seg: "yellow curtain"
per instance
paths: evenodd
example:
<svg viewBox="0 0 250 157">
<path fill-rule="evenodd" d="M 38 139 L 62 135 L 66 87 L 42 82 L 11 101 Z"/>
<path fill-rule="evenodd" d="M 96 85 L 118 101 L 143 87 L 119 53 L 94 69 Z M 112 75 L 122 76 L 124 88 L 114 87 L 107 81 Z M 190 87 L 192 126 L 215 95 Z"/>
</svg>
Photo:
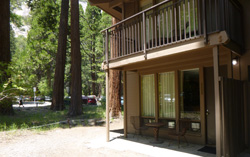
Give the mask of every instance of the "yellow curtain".
<svg viewBox="0 0 250 157">
<path fill-rule="evenodd" d="M 143 75 L 141 78 L 141 94 L 142 112 L 142 116 L 150 116 L 154 117 L 155 115 L 155 89 L 154 80 L 154 76 L 153 74 L 151 75 Z"/>
<path fill-rule="evenodd" d="M 159 101 L 160 111 L 159 113 L 160 117 L 167 118 L 175 118 L 175 76 L 174 72 L 166 72 L 168 73 L 163 73 L 159 74 Z"/>
</svg>

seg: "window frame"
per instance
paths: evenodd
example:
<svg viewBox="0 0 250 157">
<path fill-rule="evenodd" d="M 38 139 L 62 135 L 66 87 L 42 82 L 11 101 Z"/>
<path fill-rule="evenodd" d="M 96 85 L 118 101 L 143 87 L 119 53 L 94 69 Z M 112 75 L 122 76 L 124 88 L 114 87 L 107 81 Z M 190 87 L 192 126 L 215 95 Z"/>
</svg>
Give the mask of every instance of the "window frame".
<svg viewBox="0 0 250 157">
<path fill-rule="evenodd" d="M 161 122 L 165 121 L 170 122 L 175 122 L 175 127 L 173 128 L 169 128 L 168 125 L 162 127 L 166 130 L 174 130 L 179 131 L 183 127 L 181 123 L 189 123 L 189 127 L 188 125 L 189 130 L 187 132 L 192 134 L 196 136 L 200 136 L 206 132 L 204 132 L 205 128 L 205 114 L 203 114 L 203 111 L 205 111 L 204 96 L 204 88 L 202 84 L 204 83 L 204 76 L 203 67 L 199 67 L 193 66 L 192 67 L 184 68 L 179 68 L 175 70 L 158 70 L 154 73 L 150 72 L 144 72 L 140 73 L 139 78 L 140 84 L 139 82 L 140 96 L 140 116 L 142 123 L 142 125 L 146 125 L 143 123 L 144 119 L 147 119 L 147 121 L 156 122 Z M 199 71 L 199 83 L 200 95 L 199 93 L 200 99 L 200 120 L 196 120 L 188 119 L 190 120 L 185 119 L 181 119 L 180 112 L 180 98 L 179 93 L 180 95 L 179 83 L 180 71 L 184 70 L 188 70 L 191 69 L 198 69 Z M 159 114 L 160 107 L 159 104 L 159 94 L 158 83 L 159 85 L 158 79 L 158 75 L 161 73 L 166 73 L 169 72 L 174 72 L 175 82 L 175 114 L 175 118 L 170 118 L 160 117 Z M 141 77 L 144 75 L 149 75 L 151 74 L 155 75 L 154 76 L 155 84 L 155 112 L 155 117 L 146 116 L 142 116 L 142 112 L 141 107 L 142 109 L 141 94 Z M 198 123 L 200 124 L 199 128 L 200 127 L 199 131 L 193 131 L 192 128 L 192 123 Z"/>
</svg>

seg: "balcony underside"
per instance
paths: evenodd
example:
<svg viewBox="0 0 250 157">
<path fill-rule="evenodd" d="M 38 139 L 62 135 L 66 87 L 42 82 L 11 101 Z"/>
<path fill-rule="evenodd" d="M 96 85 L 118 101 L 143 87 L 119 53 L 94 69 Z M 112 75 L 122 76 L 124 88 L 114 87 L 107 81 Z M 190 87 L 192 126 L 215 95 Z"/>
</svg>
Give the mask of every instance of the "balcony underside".
<svg viewBox="0 0 250 157">
<path fill-rule="evenodd" d="M 148 50 L 146 54 L 146 60 L 145 58 L 145 54 L 142 52 L 125 56 L 111 60 L 109 61 L 108 65 L 108 67 L 106 63 L 104 63 L 103 69 L 107 69 L 107 68 L 111 69 L 128 70 L 135 70 L 139 68 L 141 65 L 144 69 L 153 65 L 157 65 L 157 63 L 165 64 L 164 62 L 172 60 L 171 62 L 178 62 L 179 58 L 175 57 L 179 54 L 183 54 L 187 55 L 188 58 L 189 57 L 189 53 L 200 51 L 199 52 L 209 51 L 211 52 L 212 47 L 216 45 L 226 45 L 230 41 L 225 31 L 221 32 L 215 33 L 208 36 L 208 43 L 206 44 L 204 43 L 204 39 L 202 36 L 198 38 L 192 39 L 186 41 L 173 43 L 171 45 L 163 46 L 162 47 Z M 157 60 L 162 60 L 160 61 Z"/>
</svg>

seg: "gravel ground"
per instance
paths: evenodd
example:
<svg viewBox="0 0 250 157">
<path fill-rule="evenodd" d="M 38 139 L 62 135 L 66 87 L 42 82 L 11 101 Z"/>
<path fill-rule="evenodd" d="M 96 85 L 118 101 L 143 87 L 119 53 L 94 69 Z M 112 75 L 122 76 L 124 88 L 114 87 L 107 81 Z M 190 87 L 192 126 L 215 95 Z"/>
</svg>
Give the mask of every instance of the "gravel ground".
<svg viewBox="0 0 250 157">
<path fill-rule="evenodd" d="M 4 132 L 0 132 L 0 157 L 17 157 L 22 156 L 28 157 L 30 156 L 34 157 L 47 156 L 51 157 L 78 156 L 127 156 L 146 156 L 139 153 L 131 151 L 122 151 L 113 149 L 109 147 L 106 141 L 106 128 L 101 126 L 97 127 L 78 127 L 62 129 L 60 128 L 54 130 L 42 132 L 23 130 Z M 119 128 L 122 124 L 121 122 L 115 122 L 110 125 L 114 128 Z M 119 136 L 119 134 L 115 134 L 113 133 L 112 137 Z"/>
</svg>

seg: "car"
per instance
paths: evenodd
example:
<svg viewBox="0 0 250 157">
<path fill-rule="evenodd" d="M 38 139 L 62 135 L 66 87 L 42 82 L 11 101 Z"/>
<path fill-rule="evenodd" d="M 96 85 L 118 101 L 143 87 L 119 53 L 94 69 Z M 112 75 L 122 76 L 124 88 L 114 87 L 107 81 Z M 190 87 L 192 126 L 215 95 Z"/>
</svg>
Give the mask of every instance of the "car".
<svg viewBox="0 0 250 157">
<path fill-rule="evenodd" d="M 44 101 L 45 100 L 44 96 L 37 96 L 36 99 L 36 101 Z"/>
<path fill-rule="evenodd" d="M 90 105 L 97 105 L 97 102 L 95 96 L 91 95 L 92 96 L 88 96 L 88 100 L 87 104 Z"/>
<path fill-rule="evenodd" d="M 88 102 L 88 97 L 84 95 L 82 95 L 82 104 L 87 104 Z"/>
<path fill-rule="evenodd" d="M 29 101 L 32 100 L 31 97 L 32 96 L 23 96 L 23 100 L 25 101 Z"/>
<path fill-rule="evenodd" d="M 64 101 L 65 105 L 70 105 L 71 97 L 72 96 L 66 96 L 65 98 L 64 96 Z"/>
<path fill-rule="evenodd" d="M 104 96 L 100 96 L 98 100 L 98 101 L 102 102 L 100 101 L 106 101 L 106 97 Z"/>
<path fill-rule="evenodd" d="M 49 96 L 45 96 L 45 101 L 52 101 L 52 98 Z"/>
<path fill-rule="evenodd" d="M 125 104 L 124 103 L 124 100 L 122 95 L 121 97 L 121 105 Z"/>
</svg>

